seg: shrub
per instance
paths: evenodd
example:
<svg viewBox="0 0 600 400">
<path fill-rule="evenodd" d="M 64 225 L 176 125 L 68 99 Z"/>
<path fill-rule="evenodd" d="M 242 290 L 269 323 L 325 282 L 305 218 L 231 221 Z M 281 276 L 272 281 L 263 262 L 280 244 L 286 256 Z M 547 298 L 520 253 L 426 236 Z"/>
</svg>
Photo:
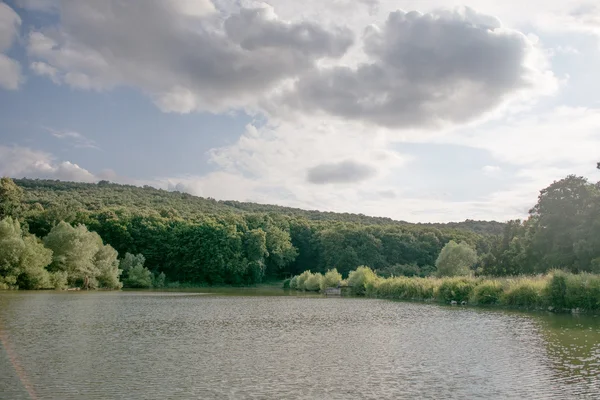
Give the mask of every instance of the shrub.
<svg viewBox="0 0 600 400">
<path fill-rule="evenodd" d="M 152 285 L 155 288 L 164 288 L 166 283 L 166 276 L 163 271 L 161 273 L 157 275 L 153 274 Z"/>
<path fill-rule="evenodd" d="M 356 295 L 363 295 L 367 292 L 367 288 L 371 289 L 373 284 L 378 278 L 376 274 L 369 267 L 363 266 L 359 266 L 355 271 L 351 271 L 349 275 L 347 280 L 348 284 L 351 288 L 352 293 Z"/>
<path fill-rule="evenodd" d="M 130 269 L 129 269 L 127 278 L 125 281 L 125 286 L 131 288 L 152 288 L 152 273 L 146 268 L 141 265 L 137 265 Z"/>
<path fill-rule="evenodd" d="M 527 307 L 535 307 L 545 305 L 544 290 L 546 286 L 546 282 L 542 280 L 538 280 L 530 278 L 524 278 L 510 281 L 501 299 L 501 303 L 508 306 Z"/>
<path fill-rule="evenodd" d="M 291 278 L 289 285 L 290 289 L 295 290 L 298 288 L 297 283 L 297 276 L 295 276 Z"/>
<path fill-rule="evenodd" d="M 316 274 L 311 274 L 306 280 L 304 284 L 304 287 L 306 291 L 319 291 L 321 287 L 323 276 L 321 273 L 314 273 Z"/>
<path fill-rule="evenodd" d="M 471 294 L 477 283 L 475 279 L 464 277 L 458 277 L 454 278 L 450 278 L 442 279 L 437 291 L 437 297 L 440 301 L 447 302 L 455 301 L 458 302 L 467 301 Z"/>
<path fill-rule="evenodd" d="M 65 271 L 57 271 L 50 274 L 50 282 L 51 286 L 58 290 L 62 289 L 66 289 L 68 286 L 68 273 Z"/>
<path fill-rule="evenodd" d="M 313 274 L 309 271 L 304 271 L 303 273 L 297 276 L 297 290 L 305 290 L 305 284 L 306 280 Z"/>
<path fill-rule="evenodd" d="M 342 275 L 336 270 L 338 269 L 329 269 L 323 277 L 322 281 L 321 282 L 321 290 L 324 290 L 331 287 L 335 288 L 339 286 L 342 280 Z"/>
<path fill-rule="evenodd" d="M 291 280 L 290 278 L 283 280 L 283 287 L 284 289 L 288 289 L 290 288 L 290 284 Z"/>
<path fill-rule="evenodd" d="M 470 301 L 476 304 L 480 304 L 489 305 L 498 304 L 501 298 L 504 291 L 502 284 L 500 282 L 493 280 L 495 281 L 484 281 L 482 282 L 474 288 Z"/>
<path fill-rule="evenodd" d="M 567 304 L 566 303 L 567 274 L 559 270 L 555 270 L 550 273 L 550 278 L 546 288 L 545 293 L 551 306 L 560 309 L 566 308 Z"/>
</svg>

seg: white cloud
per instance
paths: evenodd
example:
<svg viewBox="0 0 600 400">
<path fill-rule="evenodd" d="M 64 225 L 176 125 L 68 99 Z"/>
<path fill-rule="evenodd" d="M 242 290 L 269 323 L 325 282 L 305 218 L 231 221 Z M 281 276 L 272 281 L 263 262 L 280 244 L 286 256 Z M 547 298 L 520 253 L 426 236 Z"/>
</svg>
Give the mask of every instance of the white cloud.
<svg viewBox="0 0 600 400">
<path fill-rule="evenodd" d="M 82 134 L 78 132 L 70 130 L 59 130 L 47 127 L 42 127 L 47 131 L 54 137 L 58 139 L 71 141 L 75 147 L 82 148 L 90 148 L 99 149 L 94 140 L 88 138 Z"/>
<path fill-rule="evenodd" d="M 3 53 L 10 49 L 14 41 L 18 36 L 20 27 L 22 22 L 21 19 L 15 11 L 3 2 L 0 2 L 0 88 L 11 90 L 17 90 L 23 79 L 21 72 L 21 66 L 17 61 L 1 53 Z"/>
<path fill-rule="evenodd" d="M 30 64 L 30 68 L 37 76 L 46 76 L 52 80 L 56 85 L 61 83 L 58 70 L 50 65 L 46 63 L 42 62 L 33 62 Z"/>
<path fill-rule="evenodd" d="M 25 177 L 30 178 L 55 179 L 69 181 L 93 182 L 98 180 L 93 174 L 77 165 L 68 161 L 57 161 L 55 157 L 48 153 L 24 147 L 14 146 L 0 146 L 0 175 L 16 178 L 20 178 Z"/>
<path fill-rule="evenodd" d="M 482 166 L 482 170 L 485 174 L 489 175 L 493 175 L 501 171 L 501 167 L 493 165 L 487 165 L 483 167 Z"/>
</svg>

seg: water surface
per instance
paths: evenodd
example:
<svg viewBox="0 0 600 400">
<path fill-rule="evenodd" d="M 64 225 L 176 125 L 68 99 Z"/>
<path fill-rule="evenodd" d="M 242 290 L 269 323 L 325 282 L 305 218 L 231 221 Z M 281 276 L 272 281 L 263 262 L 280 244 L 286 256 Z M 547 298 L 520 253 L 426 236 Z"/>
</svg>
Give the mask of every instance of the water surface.
<svg viewBox="0 0 600 400">
<path fill-rule="evenodd" d="M 459 399 L 528 398 L 536 399 L 597 398 L 600 388 L 600 317 L 535 314 L 356 298 L 325 298 L 318 296 L 269 296 L 283 291 L 229 290 L 199 293 L 118 292 L 0 292 L 0 398 L 5 399 L 191 399 L 283 399 L 343 399 L 454 398 Z"/>
</svg>

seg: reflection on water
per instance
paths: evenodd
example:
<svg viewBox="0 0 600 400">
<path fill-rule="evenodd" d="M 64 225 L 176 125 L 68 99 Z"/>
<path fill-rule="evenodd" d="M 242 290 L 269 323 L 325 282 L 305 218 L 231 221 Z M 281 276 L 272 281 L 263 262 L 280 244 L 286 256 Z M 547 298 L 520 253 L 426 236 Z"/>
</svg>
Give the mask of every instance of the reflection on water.
<svg viewBox="0 0 600 400">
<path fill-rule="evenodd" d="M 471 399 L 510 398 L 594 398 L 600 389 L 600 319 L 592 317 L 553 316 L 353 298 L 324 298 L 317 296 L 267 296 L 259 291 L 232 291 L 221 293 L 93 292 L 88 293 L 22 292 L 0 292 L 0 397 L 8 399 L 122 399 L 205 398 L 228 399 L 248 398 L 327 399 L 467 398 Z"/>
</svg>

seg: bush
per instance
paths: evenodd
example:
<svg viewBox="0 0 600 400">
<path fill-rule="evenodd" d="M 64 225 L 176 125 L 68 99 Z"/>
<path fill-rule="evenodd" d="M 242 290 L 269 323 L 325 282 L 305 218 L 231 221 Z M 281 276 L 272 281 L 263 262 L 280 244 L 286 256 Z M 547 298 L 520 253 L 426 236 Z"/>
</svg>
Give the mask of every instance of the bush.
<svg viewBox="0 0 600 400">
<path fill-rule="evenodd" d="M 460 277 L 448 278 L 442 280 L 437 292 L 437 297 L 440 301 L 448 303 L 454 301 L 459 302 L 468 301 L 474 288 L 477 286 L 477 282 L 474 278 Z"/>
<path fill-rule="evenodd" d="M 161 273 L 157 275 L 153 274 L 153 279 L 152 286 L 155 288 L 164 288 L 166 283 L 166 276 L 163 271 Z"/>
<path fill-rule="evenodd" d="M 498 304 L 501 298 L 504 291 L 503 287 L 501 283 L 497 281 L 484 281 L 477 285 L 474 289 L 470 301 L 476 304 L 491 305 Z"/>
<path fill-rule="evenodd" d="M 509 281 L 508 285 L 501 299 L 502 304 L 510 306 L 523 307 L 536 307 L 544 305 L 545 303 L 544 291 L 546 286 L 546 281 L 529 278 L 516 279 L 518 280 Z"/>
<path fill-rule="evenodd" d="M 289 279 L 285 279 L 283 283 L 283 288 L 285 289 L 289 289 L 290 287 L 290 285 L 291 279 L 287 278 Z"/>
<path fill-rule="evenodd" d="M 378 279 L 377 275 L 369 267 L 363 266 L 359 266 L 355 271 L 351 271 L 349 275 L 347 280 L 348 284 L 351 288 L 352 293 L 356 295 L 365 295 L 368 289 L 372 289 L 375 283 Z"/>
<path fill-rule="evenodd" d="M 298 288 L 297 283 L 297 276 L 295 276 L 291 278 L 289 285 L 290 289 L 295 290 Z"/>
<path fill-rule="evenodd" d="M 306 280 L 313 274 L 309 271 L 304 271 L 303 273 L 298 276 L 297 277 L 296 283 L 297 285 L 297 290 L 305 290 L 305 284 Z"/>
<path fill-rule="evenodd" d="M 316 274 L 311 274 L 306 280 L 304 284 L 305 290 L 308 291 L 319 291 L 321 287 L 321 284 L 323 279 L 323 275 L 320 273 L 314 273 Z"/>
<path fill-rule="evenodd" d="M 58 290 L 65 289 L 68 287 L 68 273 L 65 271 L 57 271 L 50 274 L 50 283 L 52 287 Z"/>
<path fill-rule="evenodd" d="M 126 287 L 133 288 L 152 288 L 152 273 L 146 268 L 141 265 L 137 265 L 130 269 L 129 269 L 127 278 L 124 283 Z"/>
<path fill-rule="evenodd" d="M 337 288 L 340 284 L 342 280 L 342 275 L 336 270 L 338 269 L 329 269 L 323 277 L 320 288 L 321 290 L 325 290 L 327 288 Z"/>
<path fill-rule="evenodd" d="M 422 300 L 433 298 L 437 285 L 437 281 L 433 279 L 421 278 L 395 277 L 397 278 L 393 278 L 383 279 L 378 282 L 376 289 L 377 296 L 386 298 L 399 299 Z"/>
</svg>

